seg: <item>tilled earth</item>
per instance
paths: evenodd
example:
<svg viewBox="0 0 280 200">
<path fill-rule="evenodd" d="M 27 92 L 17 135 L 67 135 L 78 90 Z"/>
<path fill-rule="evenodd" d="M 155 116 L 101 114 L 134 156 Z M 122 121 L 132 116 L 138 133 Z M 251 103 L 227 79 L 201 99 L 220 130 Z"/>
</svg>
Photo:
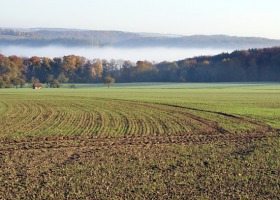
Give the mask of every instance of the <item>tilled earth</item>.
<svg viewBox="0 0 280 200">
<path fill-rule="evenodd" d="M 2 139 L 0 147 L 0 198 L 5 199 L 110 199 L 114 198 L 135 199 L 152 199 L 223 198 L 233 199 L 240 198 L 247 198 L 276 199 L 280 192 L 279 187 L 280 180 L 279 159 L 280 134 L 277 130 L 270 132 L 255 132 L 245 131 L 234 134 L 224 133 L 206 133 L 153 135 L 92 137 L 57 137 L 31 138 L 19 141 L 8 139 Z"/>
</svg>

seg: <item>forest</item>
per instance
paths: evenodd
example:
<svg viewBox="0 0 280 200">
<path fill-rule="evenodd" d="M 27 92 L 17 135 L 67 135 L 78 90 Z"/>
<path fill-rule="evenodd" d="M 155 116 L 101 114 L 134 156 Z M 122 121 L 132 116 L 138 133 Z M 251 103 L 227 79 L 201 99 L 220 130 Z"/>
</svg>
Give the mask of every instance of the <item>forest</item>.
<svg viewBox="0 0 280 200">
<path fill-rule="evenodd" d="M 97 59 L 91 60 L 84 57 L 73 55 L 69 55 L 61 57 L 52 58 L 34 56 L 29 58 L 14 56 L 5 56 L 0 54 L 0 88 L 22 87 L 27 83 L 45 83 L 50 87 L 59 87 L 64 83 L 103 83 L 106 76 L 112 76 L 118 83 L 133 82 L 252 82 L 265 81 L 267 82 L 280 81 L 280 47 L 243 50 L 237 50 L 231 53 L 223 53 L 213 56 L 200 56 L 172 62 L 167 62 L 155 63 L 147 61 L 139 61 L 135 63 L 129 61 L 109 60 L 101 60 Z"/>
</svg>

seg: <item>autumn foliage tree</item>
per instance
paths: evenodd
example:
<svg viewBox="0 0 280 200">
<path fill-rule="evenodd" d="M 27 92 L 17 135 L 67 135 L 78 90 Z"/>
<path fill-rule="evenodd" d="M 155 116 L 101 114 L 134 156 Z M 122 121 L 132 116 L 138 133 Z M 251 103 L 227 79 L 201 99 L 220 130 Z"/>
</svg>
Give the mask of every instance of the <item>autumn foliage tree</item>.
<svg viewBox="0 0 280 200">
<path fill-rule="evenodd" d="M 115 79 L 108 75 L 109 76 L 106 76 L 104 80 L 104 85 L 105 83 L 108 87 L 108 88 L 115 83 Z"/>
<path fill-rule="evenodd" d="M 239 51 L 235 51 L 231 53 L 223 53 L 213 56 L 202 56 L 171 62 L 154 63 L 147 61 L 139 61 L 135 63 L 130 61 L 114 60 L 101 60 L 97 59 L 91 60 L 83 57 L 72 55 L 54 58 L 40 57 L 34 56 L 30 58 L 25 58 L 14 56 L 7 57 L 0 54 L 0 88 L 23 87 L 25 82 L 31 83 L 35 80 L 42 83 L 79 83 L 101 83 L 109 77 L 119 82 L 212 82 L 269 81 L 280 81 L 280 48 L 268 48 L 264 49 L 252 49 Z M 109 86 L 113 83 L 109 81 Z M 52 77 L 51 82 L 49 77 Z"/>
</svg>

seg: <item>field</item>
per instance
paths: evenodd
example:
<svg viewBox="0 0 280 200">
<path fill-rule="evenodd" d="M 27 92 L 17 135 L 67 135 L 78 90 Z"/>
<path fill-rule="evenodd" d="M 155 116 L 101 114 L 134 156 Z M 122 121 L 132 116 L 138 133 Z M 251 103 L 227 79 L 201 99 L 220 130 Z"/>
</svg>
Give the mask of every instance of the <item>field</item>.
<svg viewBox="0 0 280 200">
<path fill-rule="evenodd" d="M 183 84 L 143 83 L 141 84 L 117 84 L 109 89 L 101 85 L 76 84 L 77 88 L 72 89 L 67 85 L 59 89 L 51 89 L 33 90 L 28 88 L 20 89 L 0 89 L 0 198 L 5 199 L 109 199 L 115 198 L 136 199 L 182 199 L 190 198 L 211 199 L 215 198 L 230 199 L 278 199 L 280 191 L 280 83 Z"/>
</svg>

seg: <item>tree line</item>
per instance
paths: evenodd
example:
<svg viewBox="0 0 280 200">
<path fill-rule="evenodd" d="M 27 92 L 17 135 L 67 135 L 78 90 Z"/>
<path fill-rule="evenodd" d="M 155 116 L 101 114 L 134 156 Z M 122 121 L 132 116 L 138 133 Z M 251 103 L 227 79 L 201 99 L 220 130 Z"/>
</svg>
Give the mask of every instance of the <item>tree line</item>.
<svg viewBox="0 0 280 200">
<path fill-rule="evenodd" d="M 80 56 L 71 55 L 53 58 L 41 57 L 34 56 L 30 58 L 11 56 L 7 57 L 0 54 L 0 88 L 21 87 L 26 83 L 37 83 L 35 82 L 45 83 L 50 87 L 58 87 L 64 83 L 103 83 L 106 77 L 112 77 L 118 82 L 213 82 L 246 82 L 269 81 L 280 81 L 280 48 L 253 49 L 239 51 L 239 50 L 230 53 L 223 53 L 213 56 L 202 56 L 171 62 L 167 62 L 155 63 L 147 61 L 139 61 L 135 63 L 129 61 L 105 60 L 90 60 Z"/>
</svg>

